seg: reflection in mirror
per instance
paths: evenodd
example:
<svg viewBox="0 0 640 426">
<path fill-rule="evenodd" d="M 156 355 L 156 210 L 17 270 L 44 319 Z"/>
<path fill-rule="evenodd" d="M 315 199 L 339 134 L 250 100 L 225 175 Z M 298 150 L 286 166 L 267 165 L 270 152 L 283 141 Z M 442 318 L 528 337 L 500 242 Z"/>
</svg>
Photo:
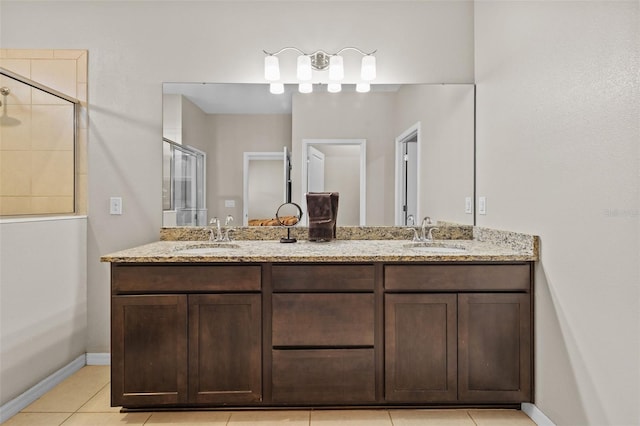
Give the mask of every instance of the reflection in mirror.
<svg viewBox="0 0 640 426">
<path fill-rule="evenodd" d="M 297 242 L 297 238 L 292 238 L 290 234 L 290 229 L 294 226 L 298 224 L 301 220 L 303 216 L 303 212 L 301 208 L 298 204 L 288 202 L 282 204 L 278 209 L 276 213 L 276 218 L 279 224 L 287 228 L 287 237 L 282 237 L 280 240 L 281 243 L 292 243 Z"/>
<path fill-rule="evenodd" d="M 241 215 L 248 221 L 253 214 L 243 215 L 245 202 L 250 208 L 254 203 L 244 193 L 244 174 L 253 172 L 244 168 L 244 153 L 260 153 L 281 152 L 285 146 L 292 157 L 289 182 L 291 198 L 284 200 L 303 204 L 303 187 L 308 181 L 303 140 L 352 139 L 366 140 L 365 188 L 365 217 L 353 224 L 386 225 L 419 223 L 422 216 L 430 216 L 435 219 L 473 225 L 473 212 L 465 212 L 465 198 L 474 199 L 474 85 L 372 85 L 372 92 L 362 94 L 345 84 L 342 93 L 327 93 L 314 87 L 314 94 L 298 94 L 295 85 L 287 86 L 284 95 L 270 95 L 267 84 L 231 84 L 165 83 L 163 87 L 163 135 L 181 144 L 190 146 L 207 153 L 207 170 L 206 206 L 209 216 Z M 399 138 L 416 124 L 421 129 L 414 146 L 415 163 L 412 183 L 403 187 L 398 181 L 407 178 L 400 170 Z M 268 183 L 273 199 L 260 201 L 267 211 L 274 212 L 283 201 L 283 173 L 279 172 L 277 181 Z M 413 192 L 414 211 L 403 215 L 402 191 Z M 341 207 L 341 212 L 358 217 L 361 212 L 346 209 Z M 340 203 L 359 205 L 355 195 Z M 345 191 L 325 186 L 326 191 Z M 268 192 L 264 187 L 255 192 Z"/>
<path fill-rule="evenodd" d="M 306 199 L 304 195 L 308 192 L 336 192 L 341 194 L 341 207 L 338 212 L 337 223 L 343 226 L 364 226 L 366 219 L 366 141 L 361 139 L 303 139 L 302 144 L 303 157 L 307 160 L 302 162 L 302 209 L 306 211 Z"/>
<path fill-rule="evenodd" d="M 198 149 L 185 145 L 178 144 L 164 137 L 163 142 L 163 222 L 165 226 L 203 226 L 207 223 L 206 196 L 206 178 L 205 174 L 206 154 Z"/>
</svg>

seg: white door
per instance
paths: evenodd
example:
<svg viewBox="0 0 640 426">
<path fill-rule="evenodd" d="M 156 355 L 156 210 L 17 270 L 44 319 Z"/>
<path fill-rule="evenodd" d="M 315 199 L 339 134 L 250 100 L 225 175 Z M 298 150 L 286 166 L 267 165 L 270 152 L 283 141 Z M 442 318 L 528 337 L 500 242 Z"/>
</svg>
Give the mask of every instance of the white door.
<svg viewBox="0 0 640 426">
<path fill-rule="evenodd" d="M 309 145 L 308 150 L 307 164 L 308 170 L 308 192 L 324 192 L 324 182 L 325 160 L 325 155 L 317 149 Z"/>
</svg>

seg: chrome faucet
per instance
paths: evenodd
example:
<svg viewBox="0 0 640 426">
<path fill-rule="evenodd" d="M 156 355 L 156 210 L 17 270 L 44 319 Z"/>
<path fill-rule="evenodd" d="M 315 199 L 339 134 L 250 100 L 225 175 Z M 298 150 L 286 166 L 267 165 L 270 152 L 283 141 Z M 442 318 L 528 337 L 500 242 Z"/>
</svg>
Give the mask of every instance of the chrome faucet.
<svg viewBox="0 0 640 426">
<path fill-rule="evenodd" d="M 209 240 L 212 241 L 222 241 L 223 239 L 220 221 L 217 217 L 215 217 L 210 220 L 209 224 L 216 227 L 216 232 L 214 235 L 214 227 L 210 228 L 210 235 Z"/>
<path fill-rule="evenodd" d="M 439 230 L 439 228 L 437 227 L 430 227 L 427 234 L 427 241 L 433 241 L 433 237 L 432 232 L 435 230 Z"/>
<path fill-rule="evenodd" d="M 427 240 L 426 229 L 427 225 L 432 225 L 432 221 L 430 217 L 429 216 L 425 216 L 422 221 L 421 226 L 421 238 L 422 242 Z"/>
<path fill-rule="evenodd" d="M 224 237 L 221 241 L 229 242 L 231 241 L 230 234 L 231 232 L 235 232 L 235 229 L 234 229 L 228 225 L 234 221 L 234 219 L 231 215 L 227 215 L 226 219 L 225 220 L 225 232 Z"/>
</svg>

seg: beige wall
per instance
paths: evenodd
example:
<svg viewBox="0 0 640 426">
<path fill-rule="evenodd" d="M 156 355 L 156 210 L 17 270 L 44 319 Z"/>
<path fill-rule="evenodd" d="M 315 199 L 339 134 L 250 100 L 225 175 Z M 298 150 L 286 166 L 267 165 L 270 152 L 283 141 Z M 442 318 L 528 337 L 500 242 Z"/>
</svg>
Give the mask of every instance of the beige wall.
<svg viewBox="0 0 640 426">
<path fill-rule="evenodd" d="M 366 103 L 360 93 L 315 93 L 311 95 L 293 94 L 292 148 L 293 175 L 293 201 L 300 203 L 302 191 L 302 181 L 307 178 L 302 175 L 302 168 L 295 165 L 303 161 L 302 139 L 366 139 L 367 143 L 366 161 L 367 196 L 366 209 L 366 225 L 392 225 L 394 219 L 393 206 L 394 165 L 393 126 L 389 124 L 393 119 L 393 110 L 395 93 L 377 92 L 366 95 Z"/>
<path fill-rule="evenodd" d="M 441 220 L 465 224 L 473 224 L 473 214 L 464 213 L 465 197 L 473 198 L 474 182 L 474 85 L 405 85 L 399 91 L 396 99 L 395 118 L 395 137 L 415 124 L 420 122 L 420 141 L 418 171 L 419 188 L 418 201 L 418 224 L 422 217 L 428 216 L 435 220 Z"/>
<path fill-rule="evenodd" d="M 82 101 L 77 113 L 81 119 L 75 122 L 73 104 L 5 76 L 0 76 L 0 86 L 7 86 L 11 91 L 10 95 L 1 97 L 3 115 L 19 121 L 0 125 L 0 215 L 51 214 L 86 212 L 86 178 L 87 122 L 86 117 L 87 83 L 87 52 L 83 50 L 42 50 L 0 49 L 0 66 L 15 73 Z M 74 148 L 74 130 L 78 135 L 78 141 Z"/>
<path fill-rule="evenodd" d="M 31 219 L 9 222 L 5 218 L 0 222 L 0 407 L 26 390 L 86 352 L 87 328 L 87 286 L 86 263 L 87 217 L 68 217 L 61 219 Z"/>
<path fill-rule="evenodd" d="M 541 260 L 536 269 L 536 365 L 536 404 L 556 425 L 638 425 L 640 421 L 640 367 L 639 184 L 640 14 L 638 1 L 532 2 L 481 1 L 476 3 L 477 159 L 478 195 L 487 197 L 487 216 L 478 216 L 478 225 L 538 234 L 541 238 Z"/>
<path fill-rule="evenodd" d="M 325 191 L 334 192 L 339 192 L 339 204 L 337 222 L 337 226 L 358 226 L 360 222 L 360 147 L 351 145 L 341 146 L 326 146 L 316 145 L 315 147 L 325 154 Z"/>
<path fill-rule="evenodd" d="M 285 145 L 291 150 L 291 115 L 269 114 L 213 114 L 209 116 L 210 146 L 206 149 L 207 155 L 207 200 L 209 208 L 209 217 L 225 218 L 229 214 L 233 215 L 236 225 L 242 223 L 243 165 L 243 152 L 282 152 Z M 273 201 L 272 213 L 267 217 L 275 217 L 275 212 L 282 199 L 280 195 Z M 276 181 L 277 193 L 282 194 L 283 188 L 282 176 Z M 235 200 L 235 208 L 225 208 L 225 200 Z"/>
<path fill-rule="evenodd" d="M 367 139 L 367 210 L 366 225 L 393 225 L 395 218 L 395 138 L 415 123 L 421 123 L 421 148 L 418 167 L 419 193 L 419 216 L 430 215 L 433 219 L 462 223 L 473 224 L 473 215 L 464 213 L 465 196 L 473 197 L 474 171 L 474 85 L 405 85 L 397 92 L 382 92 L 370 93 L 365 96 L 357 93 L 315 93 L 311 95 L 293 94 L 293 151 L 294 165 L 304 160 L 301 153 L 303 139 Z M 300 200 L 301 195 L 302 170 L 295 169 L 293 184 L 294 200 Z M 340 205 L 347 200 L 341 196 Z"/>
</svg>

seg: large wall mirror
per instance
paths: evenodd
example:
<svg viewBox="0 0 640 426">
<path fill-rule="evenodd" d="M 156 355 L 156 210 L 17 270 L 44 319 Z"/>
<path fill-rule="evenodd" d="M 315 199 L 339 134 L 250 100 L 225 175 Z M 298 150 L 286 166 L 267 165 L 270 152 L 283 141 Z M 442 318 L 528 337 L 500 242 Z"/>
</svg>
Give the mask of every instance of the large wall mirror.
<svg viewBox="0 0 640 426">
<path fill-rule="evenodd" d="M 314 93 L 298 94 L 296 85 L 285 85 L 285 94 L 272 95 L 265 84 L 163 83 L 163 129 L 164 145 L 163 190 L 164 226 L 205 225 L 212 217 L 225 218 L 232 214 L 236 225 L 262 224 L 273 218 L 279 205 L 289 200 L 304 206 L 304 192 L 311 187 L 341 193 L 338 226 L 357 225 L 419 225 L 422 217 L 464 224 L 473 224 L 474 181 L 474 86 L 469 84 L 437 84 L 373 85 L 370 93 L 359 93 L 349 85 L 344 85 L 341 93 L 328 93 L 323 85 L 314 85 Z M 176 145 L 203 154 L 204 171 L 188 168 L 184 156 L 175 157 Z"/>
</svg>

